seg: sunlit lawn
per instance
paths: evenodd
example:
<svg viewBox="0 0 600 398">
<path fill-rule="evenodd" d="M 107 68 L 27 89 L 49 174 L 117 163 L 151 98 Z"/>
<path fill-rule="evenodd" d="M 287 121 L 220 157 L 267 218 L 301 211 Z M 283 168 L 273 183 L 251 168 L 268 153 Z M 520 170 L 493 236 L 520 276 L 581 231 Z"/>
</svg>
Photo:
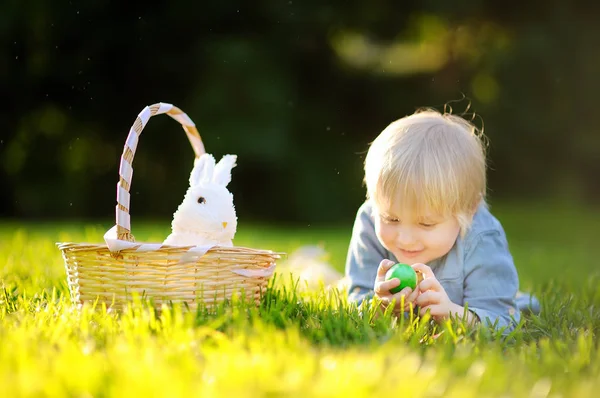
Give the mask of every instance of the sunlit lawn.
<svg viewBox="0 0 600 398">
<path fill-rule="evenodd" d="M 85 307 L 81 313 L 70 309 L 63 262 L 55 241 L 100 242 L 111 222 L 81 225 L 77 223 L 21 224 L 14 222 L 0 224 L 0 396 L 72 396 L 79 397 L 136 396 L 222 396 L 227 397 L 258 396 L 451 396 L 462 397 L 503 396 L 594 396 L 600 388 L 600 353 L 596 339 L 600 326 L 599 255 L 600 213 L 573 209 L 506 205 L 493 208 L 505 226 L 524 290 L 532 290 L 542 298 L 542 316 L 526 318 L 520 328 L 506 339 L 484 329 L 468 329 L 458 323 L 435 326 L 427 319 L 397 321 L 389 316 L 372 317 L 370 311 L 360 313 L 334 293 L 314 292 L 302 295 L 276 284 L 257 309 L 241 303 L 227 306 L 210 316 L 175 309 L 156 315 L 148 306 L 138 305 L 121 315 Z M 248 226 L 241 223 L 236 241 L 237 245 L 291 252 L 304 244 L 322 244 L 330 254 L 330 262 L 342 270 L 351 225 L 327 228 L 309 227 Z M 134 233 L 139 241 L 160 241 L 168 232 L 168 222 L 135 224 Z"/>
</svg>

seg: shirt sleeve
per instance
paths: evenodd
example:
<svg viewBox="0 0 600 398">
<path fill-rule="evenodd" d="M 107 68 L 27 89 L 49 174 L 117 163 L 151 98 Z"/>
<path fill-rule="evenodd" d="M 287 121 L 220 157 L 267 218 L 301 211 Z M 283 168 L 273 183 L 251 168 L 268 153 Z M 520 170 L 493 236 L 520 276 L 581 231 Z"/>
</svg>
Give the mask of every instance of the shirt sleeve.
<svg viewBox="0 0 600 398">
<path fill-rule="evenodd" d="M 480 321 L 485 325 L 495 325 L 496 329 L 506 328 L 504 334 L 509 333 L 519 321 L 520 313 L 516 309 L 515 297 L 518 289 L 518 275 L 511 255 L 508 248 L 507 240 L 502 232 L 497 230 L 484 232 L 475 237 L 471 246 L 467 251 L 465 261 L 464 300 L 463 305 L 467 305 L 469 310 L 476 314 Z"/>
<path fill-rule="evenodd" d="M 373 288 L 376 277 L 379 264 L 386 256 L 386 250 L 378 241 L 375 231 L 371 205 L 367 200 L 359 209 L 354 223 L 345 266 L 345 273 L 349 283 L 349 300 L 359 304 L 365 299 L 372 297 L 373 293 Z"/>
</svg>

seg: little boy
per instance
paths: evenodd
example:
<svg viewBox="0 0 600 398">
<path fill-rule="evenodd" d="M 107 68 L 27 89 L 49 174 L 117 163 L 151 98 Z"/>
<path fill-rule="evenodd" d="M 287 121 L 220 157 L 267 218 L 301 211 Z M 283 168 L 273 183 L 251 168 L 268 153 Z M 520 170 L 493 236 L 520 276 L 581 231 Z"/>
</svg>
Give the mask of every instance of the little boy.
<svg viewBox="0 0 600 398">
<path fill-rule="evenodd" d="M 502 225 L 489 211 L 486 204 L 486 159 L 481 135 L 473 125 L 460 117 L 431 110 L 421 111 L 393 122 L 376 138 L 370 147 L 365 162 L 365 181 L 367 189 L 367 201 L 359 208 L 354 226 L 346 263 L 346 276 L 349 281 L 350 299 L 360 303 L 366 298 L 374 295 L 380 298 L 383 306 L 395 303 L 394 312 L 400 313 L 415 305 L 423 315 L 427 310 L 437 322 L 458 314 L 472 323 L 485 322 L 510 331 L 520 319 L 520 310 L 527 307 L 531 297 L 523 295 L 516 301 L 519 284 L 517 273 Z M 385 272 L 396 262 L 408 263 L 416 270 L 422 272 L 425 278 L 413 291 L 409 287 L 393 295 L 389 290 L 401 284 L 398 279 L 384 280 Z M 537 313 L 539 304 L 532 297 L 533 311 Z"/>
</svg>

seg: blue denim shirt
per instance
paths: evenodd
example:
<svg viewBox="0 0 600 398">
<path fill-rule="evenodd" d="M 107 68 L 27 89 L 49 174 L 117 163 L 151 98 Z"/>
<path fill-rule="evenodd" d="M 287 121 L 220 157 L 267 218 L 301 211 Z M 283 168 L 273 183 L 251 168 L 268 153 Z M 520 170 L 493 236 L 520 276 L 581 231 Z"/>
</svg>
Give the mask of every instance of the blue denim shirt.
<svg viewBox="0 0 600 398">
<path fill-rule="evenodd" d="M 451 301 L 462 306 L 468 305 L 468 309 L 477 315 L 481 322 L 493 324 L 498 321 L 496 328 L 508 327 L 505 332 L 512 330 L 514 326 L 512 319 L 519 322 L 520 314 L 516 307 L 515 298 L 519 286 L 518 275 L 508 245 L 504 231 L 500 223 L 489 211 L 485 205 L 478 208 L 470 228 L 464 237 L 459 236 L 450 251 L 444 256 L 429 263 L 436 277 L 444 288 Z M 372 204 L 368 200 L 359 209 L 355 220 L 346 263 L 346 276 L 349 280 L 349 299 L 359 303 L 372 295 L 378 267 L 381 260 L 386 259 L 398 262 L 394 255 L 383 247 L 376 236 Z"/>
</svg>

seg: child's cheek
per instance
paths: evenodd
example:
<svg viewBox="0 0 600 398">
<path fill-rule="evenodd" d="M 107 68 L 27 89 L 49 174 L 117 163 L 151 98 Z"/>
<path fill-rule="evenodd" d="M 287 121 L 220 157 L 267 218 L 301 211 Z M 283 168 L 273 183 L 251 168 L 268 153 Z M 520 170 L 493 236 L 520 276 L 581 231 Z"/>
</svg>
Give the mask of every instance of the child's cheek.
<svg viewBox="0 0 600 398">
<path fill-rule="evenodd" d="M 393 248 L 391 243 L 394 239 L 393 234 L 393 227 L 384 223 L 379 220 L 375 221 L 375 229 L 376 235 L 379 241 L 388 251 L 393 252 Z"/>
</svg>

